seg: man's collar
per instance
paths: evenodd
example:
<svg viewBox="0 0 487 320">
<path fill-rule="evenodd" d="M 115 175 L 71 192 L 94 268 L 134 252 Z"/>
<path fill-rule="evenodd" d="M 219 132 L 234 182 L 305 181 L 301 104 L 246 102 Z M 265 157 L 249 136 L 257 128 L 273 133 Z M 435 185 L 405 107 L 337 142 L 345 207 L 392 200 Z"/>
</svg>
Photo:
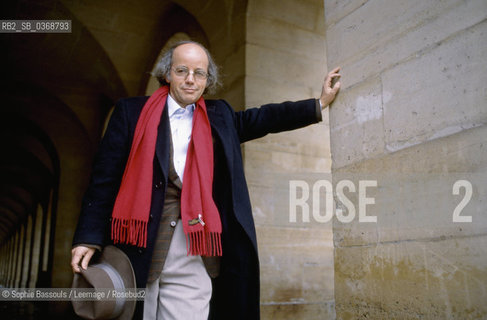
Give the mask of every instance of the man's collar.
<svg viewBox="0 0 487 320">
<path fill-rule="evenodd" d="M 172 95 L 168 94 L 167 102 L 168 108 L 169 117 L 170 117 L 177 111 L 181 109 L 184 109 L 170 96 Z M 187 110 L 194 111 L 195 105 L 193 104 L 186 106 Z"/>
</svg>

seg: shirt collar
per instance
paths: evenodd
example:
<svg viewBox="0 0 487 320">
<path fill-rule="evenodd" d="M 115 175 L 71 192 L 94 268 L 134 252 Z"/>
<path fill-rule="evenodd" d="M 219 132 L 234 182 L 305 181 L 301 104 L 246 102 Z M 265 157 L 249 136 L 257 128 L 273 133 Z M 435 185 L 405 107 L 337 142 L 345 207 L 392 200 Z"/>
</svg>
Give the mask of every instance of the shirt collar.
<svg viewBox="0 0 487 320">
<path fill-rule="evenodd" d="M 179 104 L 172 98 L 170 94 L 168 94 L 167 103 L 168 107 L 169 117 L 170 117 L 177 111 L 184 108 L 179 106 Z M 187 106 L 186 105 L 186 110 L 190 111 L 192 114 L 193 110 L 194 112 L 195 104 L 191 104 Z"/>
</svg>

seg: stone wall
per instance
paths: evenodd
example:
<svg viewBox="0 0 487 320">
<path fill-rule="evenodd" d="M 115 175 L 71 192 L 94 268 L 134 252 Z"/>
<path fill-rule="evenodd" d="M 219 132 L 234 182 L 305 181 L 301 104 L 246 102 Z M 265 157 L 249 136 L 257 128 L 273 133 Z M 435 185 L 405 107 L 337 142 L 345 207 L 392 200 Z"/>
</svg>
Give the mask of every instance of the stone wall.
<svg viewBox="0 0 487 320">
<path fill-rule="evenodd" d="M 483 0 L 412 1 L 353 0 L 349 1 L 325 1 L 325 16 L 328 66 L 341 65 L 343 77 L 341 93 L 330 112 L 332 173 L 335 184 L 348 178 L 356 183 L 360 180 L 377 181 L 377 186 L 366 190 L 375 203 L 366 205 L 366 216 L 377 216 L 377 222 L 360 222 L 358 217 L 346 224 L 335 218 L 333 225 L 335 252 L 335 295 L 337 319 L 477 319 L 486 317 L 487 244 L 486 187 L 487 151 L 487 93 L 485 84 L 487 80 L 487 3 Z M 360 199 L 347 190 L 355 208 L 359 208 Z M 346 208 L 337 197 L 337 208 Z"/>
</svg>

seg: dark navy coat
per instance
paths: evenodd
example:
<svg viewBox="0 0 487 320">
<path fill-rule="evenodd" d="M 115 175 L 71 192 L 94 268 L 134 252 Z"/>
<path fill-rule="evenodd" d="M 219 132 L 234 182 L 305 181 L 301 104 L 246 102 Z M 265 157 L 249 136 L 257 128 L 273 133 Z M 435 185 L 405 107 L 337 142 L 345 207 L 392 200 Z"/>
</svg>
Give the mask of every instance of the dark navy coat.
<svg viewBox="0 0 487 320">
<path fill-rule="evenodd" d="M 214 172 L 213 197 L 221 215 L 223 256 L 221 260 L 220 275 L 213 280 L 213 293 L 210 310 L 210 319 L 259 319 L 259 268 L 256 236 L 248 190 L 244 174 L 240 144 L 247 141 L 273 133 L 300 128 L 319 121 L 320 117 L 315 98 L 304 101 L 265 105 L 259 108 L 254 108 L 236 113 L 224 100 L 206 100 L 207 111 L 212 130 L 214 145 Z M 111 214 L 129 153 L 138 117 L 148 97 L 133 97 L 118 101 L 115 108 L 95 159 L 91 180 L 83 200 L 81 212 L 73 244 L 92 244 L 102 246 L 110 243 Z M 118 245 L 130 258 L 136 275 L 137 287 L 145 288 L 154 245 L 163 208 L 164 198 L 168 176 L 169 144 L 170 129 L 167 108 L 165 108 L 159 125 L 155 157 L 151 206 L 148 228 L 147 249 L 126 245 Z M 140 318 L 143 304 L 139 302 L 135 316 Z"/>
</svg>

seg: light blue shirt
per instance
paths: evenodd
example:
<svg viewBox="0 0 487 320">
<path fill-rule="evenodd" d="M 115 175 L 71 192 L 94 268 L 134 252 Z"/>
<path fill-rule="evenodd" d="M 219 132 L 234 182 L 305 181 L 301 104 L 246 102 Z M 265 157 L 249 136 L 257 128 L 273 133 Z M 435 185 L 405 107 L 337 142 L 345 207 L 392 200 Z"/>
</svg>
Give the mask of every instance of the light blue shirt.
<svg viewBox="0 0 487 320">
<path fill-rule="evenodd" d="M 183 178 L 187 152 L 189 142 L 191 138 L 192 128 L 192 123 L 195 106 L 194 104 L 189 105 L 184 108 L 180 107 L 178 103 L 168 94 L 167 103 L 173 146 L 173 161 L 175 169 L 182 183 Z"/>
</svg>

